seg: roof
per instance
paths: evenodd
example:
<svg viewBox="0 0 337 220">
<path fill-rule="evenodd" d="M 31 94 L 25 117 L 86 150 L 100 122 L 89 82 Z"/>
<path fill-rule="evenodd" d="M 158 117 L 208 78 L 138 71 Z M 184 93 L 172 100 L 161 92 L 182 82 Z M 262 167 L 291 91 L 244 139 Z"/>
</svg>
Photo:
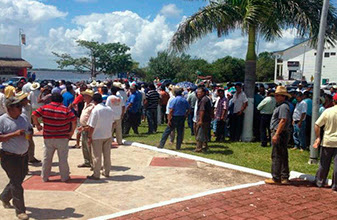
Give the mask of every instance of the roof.
<svg viewBox="0 0 337 220">
<path fill-rule="evenodd" d="M 28 62 L 23 59 L 4 58 L 0 58 L 0 68 L 32 68 L 32 65 Z"/>
<path fill-rule="evenodd" d="M 294 45 L 283 50 L 278 51 L 274 51 L 272 52 L 273 54 L 276 53 L 282 53 L 297 46 L 307 42 L 311 39 L 308 39 L 300 43 Z"/>
</svg>

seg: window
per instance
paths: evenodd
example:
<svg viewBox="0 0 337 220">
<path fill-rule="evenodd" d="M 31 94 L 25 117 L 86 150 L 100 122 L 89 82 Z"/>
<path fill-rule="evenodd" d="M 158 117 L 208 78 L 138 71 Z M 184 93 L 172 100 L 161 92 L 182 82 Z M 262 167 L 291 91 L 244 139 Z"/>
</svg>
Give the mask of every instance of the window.
<svg viewBox="0 0 337 220">
<path fill-rule="evenodd" d="M 324 53 L 324 57 L 326 57 L 326 58 L 330 57 L 330 53 Z"/>
<path fill-rule="evenodd" d="M 331 52 L 330 56 L 331 55 L 332 56 L 336 56 L 336 52 Z"/>
</svg>

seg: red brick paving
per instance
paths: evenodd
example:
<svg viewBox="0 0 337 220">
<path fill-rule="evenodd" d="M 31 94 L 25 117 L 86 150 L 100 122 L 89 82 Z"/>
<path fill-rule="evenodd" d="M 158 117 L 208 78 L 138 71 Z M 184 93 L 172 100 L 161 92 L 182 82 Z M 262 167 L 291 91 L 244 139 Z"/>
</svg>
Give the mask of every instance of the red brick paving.
<svg viewBox="0 0 337 220">
<path fill-rule="evenodd" d="M 137 220 L 145 220 L 149 219 L 158 220 L 167 220 L 174 219 L 183 220 L 206 219 L 215 220 L 219 219 L 242 220 L 265 220 L 274 219 L 278 220 L 307 219 L 337 219 L 337 193 L 327 188 L 317 188 L 306 182 L 298 180 L 293 180 L 290 185 L 263 185 L 237 190 L 214 194 L 207 196 L 181 202 L 153 209 L 147 210 L 116 218 L 113 220 L 128 220 L 132 219 Z"/>
<path fill-rule="evenodd" d="M 75 191 L 86 179 L 86 177 L 82 176 L 70 176 L 71 178 L 69 181 L 65 182 L 61 182 L 61 180 L 60 176 L 50 176 L 49 179 L 50 181 L 46 182 L 43 182 L 41 177 L 39 176 L 34 175 L 24 181 L 23 186 L 24 190 L 36 190 L 57 191 Z"/>
<path fill-rule="evenodd" d="M 189 167 L 194 168 L 192 167 L 197 167 L 197 162 L 194 160 L 193 160 L 182 158 L 176 157 L 178 158 L 172 157 L 154 157 L 151 162 L 150 165 L 151 166 L 155 166 L 174 167 Z"/>
</svg>

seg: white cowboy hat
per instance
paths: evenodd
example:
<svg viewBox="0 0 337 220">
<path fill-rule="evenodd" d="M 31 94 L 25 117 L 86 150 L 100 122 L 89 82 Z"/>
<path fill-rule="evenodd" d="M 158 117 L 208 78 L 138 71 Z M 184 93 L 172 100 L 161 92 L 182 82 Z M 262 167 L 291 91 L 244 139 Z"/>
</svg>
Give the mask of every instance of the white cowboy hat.
<svg viewBox="0 0 337 220">
<path fill-rule="evenodd" d="M 123 83 L 117 82 L 113 82 L 113 86 L 118 88 L 123 89 L 122 84 Z"/>
<path fill-rule="evenodd" d="M 39 89 L 40 88 L 40 84 L 37 82 L 35 82 L 31 84 L 30 89 L 31 90 L 33 91 Z"/>
<path fill-rule="evenodd" d="M 92 81 L 90 84 L 91 87 L 93 88 L 98 86 L 98 83 L 96 81 Z"/>
</svg>

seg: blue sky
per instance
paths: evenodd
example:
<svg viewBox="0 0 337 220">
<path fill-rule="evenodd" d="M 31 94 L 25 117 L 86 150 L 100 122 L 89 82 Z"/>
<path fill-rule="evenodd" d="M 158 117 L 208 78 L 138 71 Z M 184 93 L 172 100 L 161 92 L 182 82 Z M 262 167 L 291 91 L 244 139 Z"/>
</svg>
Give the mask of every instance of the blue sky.
<svg viewBox="0 0 337 220">
<path fill-rule="evenodd" d="M 46 67 L 53 68 L 57 67 L 52 51 L 60 53 L 67 53 L 77 56 L 85 55 L 86 51 L 82 50 L 76 46 L 76 39 L 93 40 L 101 42 L 115 42 L 119 41 L 130 46 L 133 59 L 145 66 L 150 57 L 155 56 L 157 52 L 166 49 L 170 40 L 180 21 L 198 11 L 199 8 L 207 4 L 207 1 L 175 0 L 59 0 L 0 0 L 0 44 L 17 44 L 19 27 L 24 30 L 27 40 L 27 45 L 23 47 L 23 57 L 37 67 Z M 247 38 L 237 31 L 219 39 L 215 34 L 210 34 L 193 44 L 187 52 L 194 56 L 204 58 L 211 62 L 218 58 L 228 55 L 236 57 L 245 58 Z M 259 38 L 258 52 L 284 49 L 292 45 L 295 34 L 293 30 L 284 30 L 283 38 L 274 42 L 265 42 Z M 337 0 L 332 0 L 333 5 L 337 5 Z"/>
</svg>

